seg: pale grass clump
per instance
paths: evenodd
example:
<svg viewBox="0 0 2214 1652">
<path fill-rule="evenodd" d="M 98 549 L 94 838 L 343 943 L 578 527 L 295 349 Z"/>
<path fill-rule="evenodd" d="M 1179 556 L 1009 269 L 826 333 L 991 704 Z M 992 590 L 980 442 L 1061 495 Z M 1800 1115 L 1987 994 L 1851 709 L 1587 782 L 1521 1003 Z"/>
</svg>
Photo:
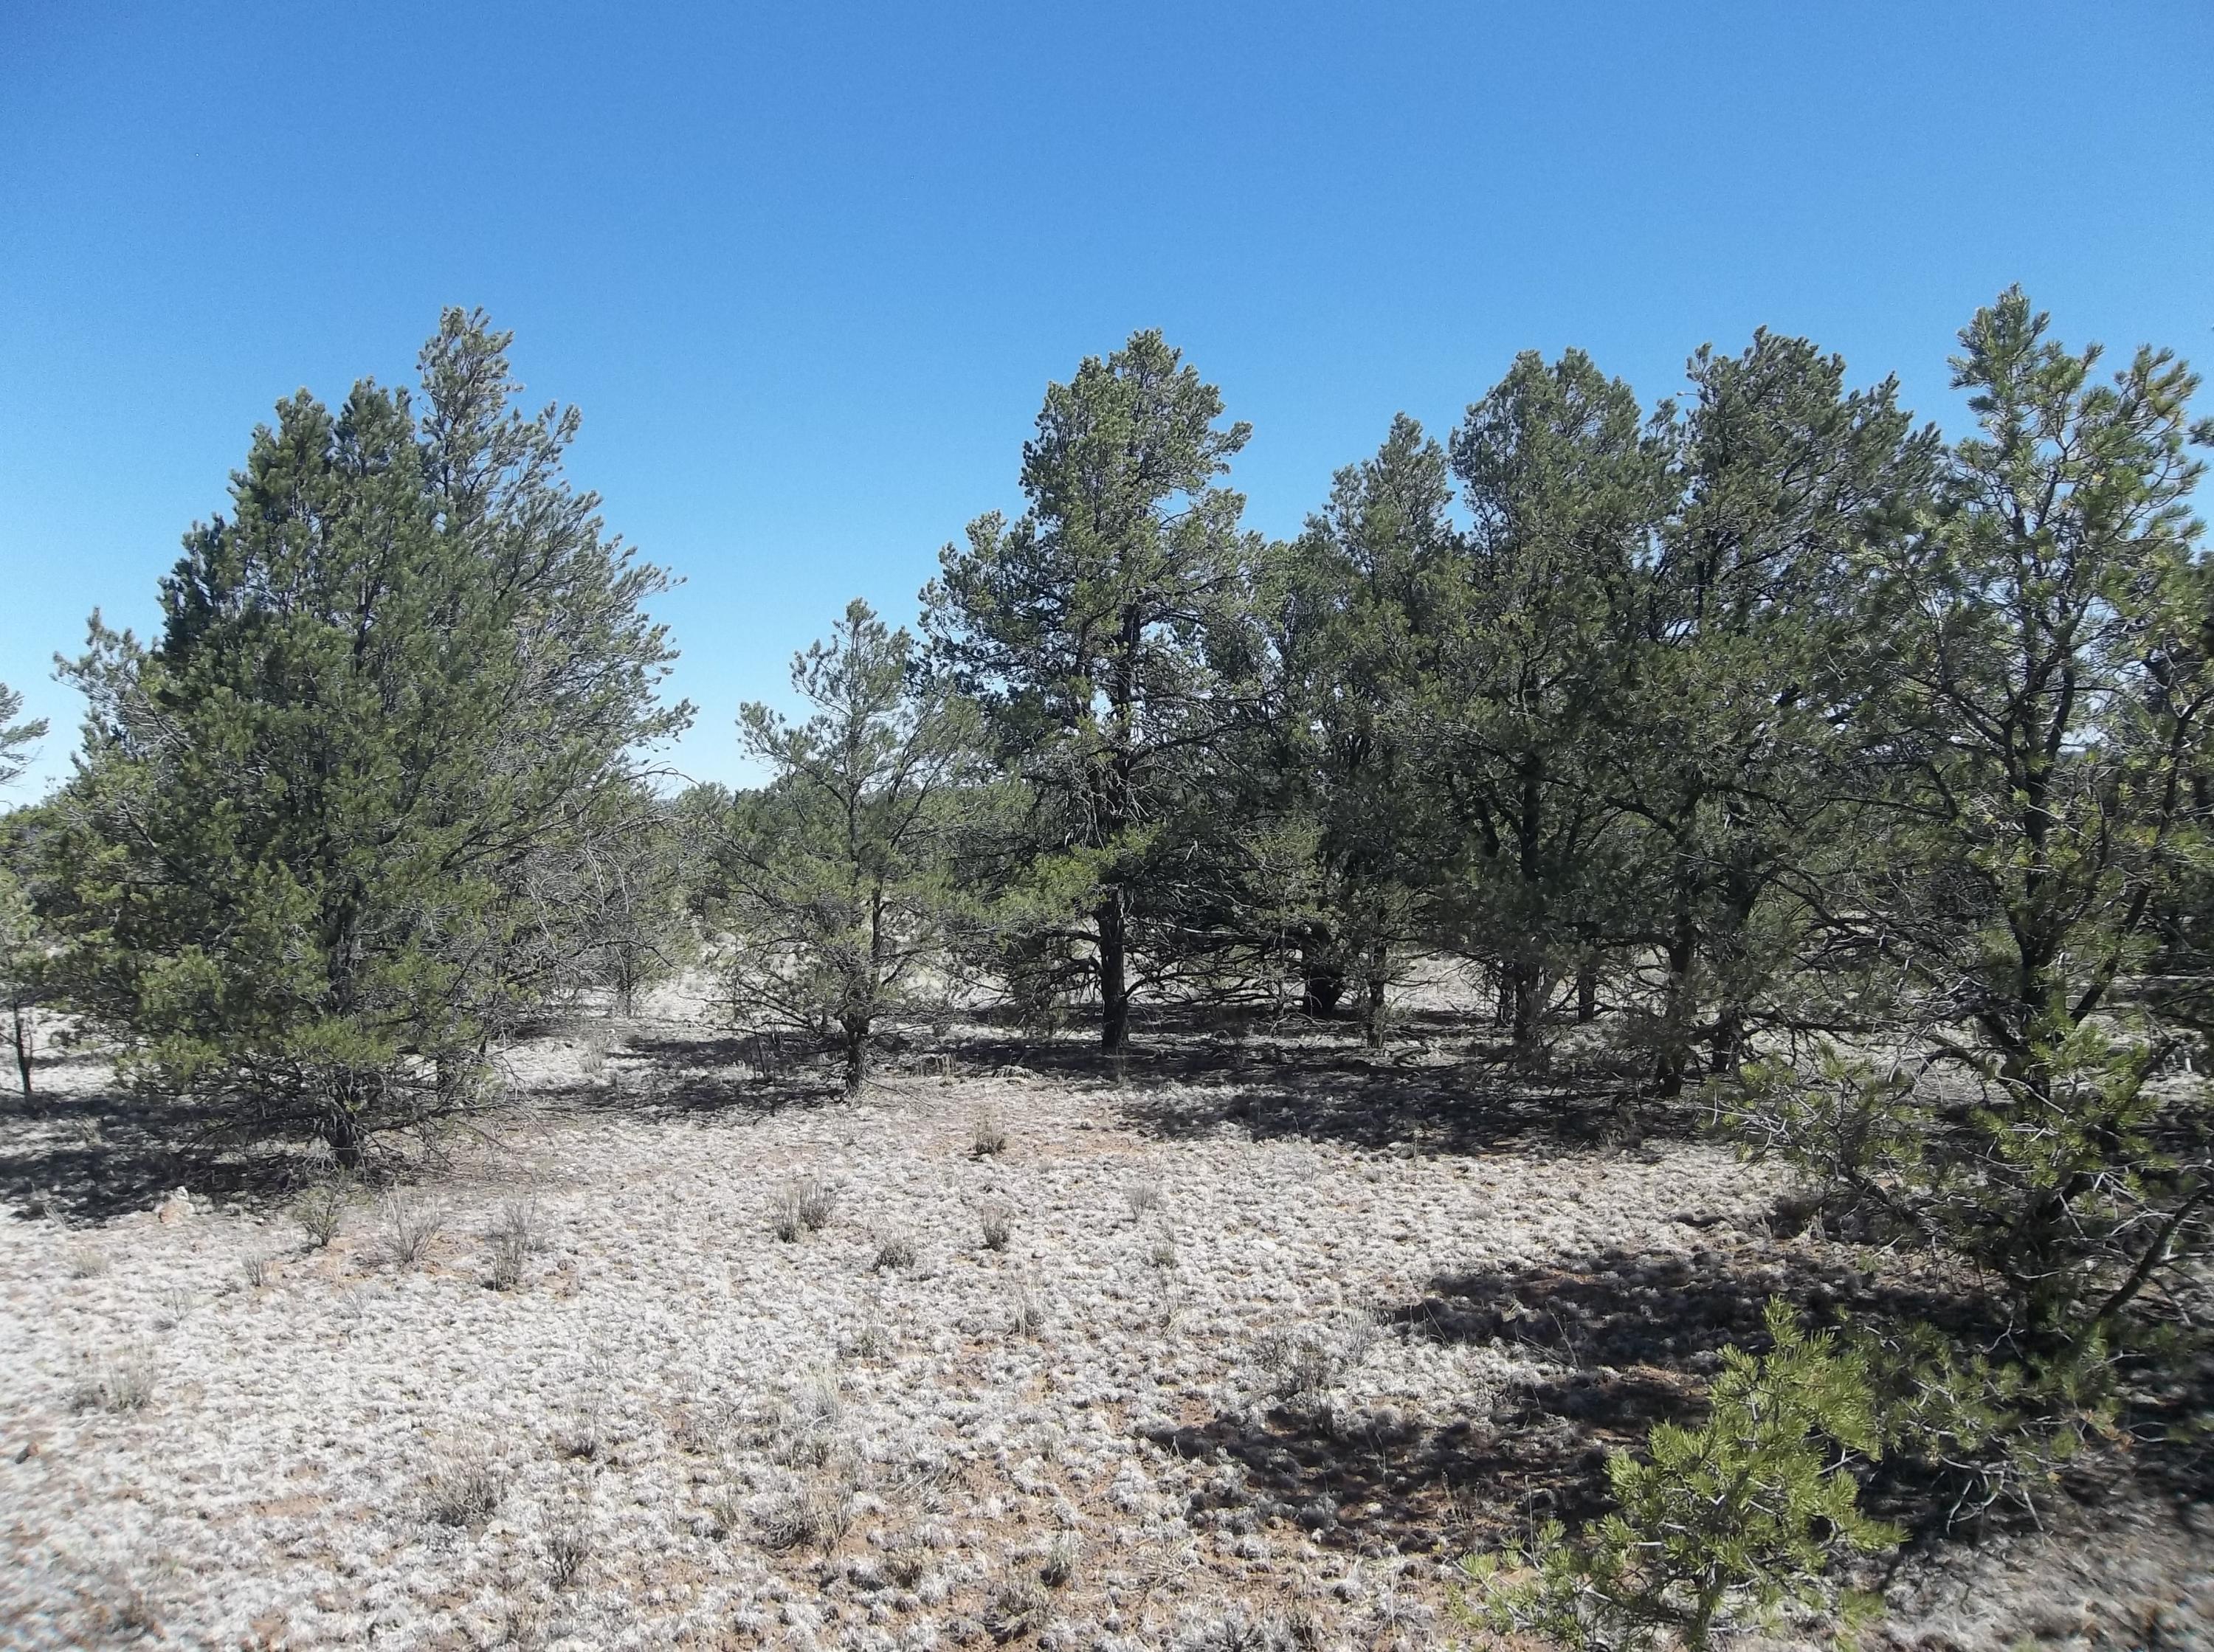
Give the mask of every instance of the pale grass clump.
<svg viewBox="0 0 2214 1652">
<path fill-rule="evenodd" d="M 1012 1211 L 1002 1203 L 986 1205 L 981 1213 L 982 1238 L 986 1249 L 1002 1253 L 1010 1247 L 1012 1232 Z"/>
<path fill-rule="evenodd" d="M 1008 1131 L 1002 1114 L 996 1107 L 988 1107 L 976 1113 L 972 1122 L 971 1143 L 974 1154 L 979 1157 L 994 1156 L 1004 1152 L 1008 1143 Z"/>
<path fill-rule="evenodd" d="M 1018 1338 L 1034 1338 L 1043 1332 L 1045 1318 L 1043 1302 L 1035 1291 L 1026 1285 L 1017 1287 L 1012 1301 L 1012 1332 Z"/>
<path fill-rule="evenodd" d="M 1148 1178 L 1128 1186 L 1124 1190 L 1124 1196 L 1134 1220 L 1141 1220 L 1161 1204 L 1165 1191 L 1163 1184 L 1159 1178 Z"/>
<path fill-rule="evenodd" d="M 878 1271 L 902 1271 L 915 1268 L 919 1259 L 917 1248 L 913 1240 L 903 1232 L 893 1232 L 881 1240 L 872 1266 Z"/>
<path fill-rule="evenodd" d="M 1049 1541 L 1040 1564 L 1040 1578 L 1049 1588 L 1061 1588 L 1073 1581 L 1078 1571 L 1081 1551 L 1079 1540 L 1073 1532 L 1063 1531 L 1057 1533 Z"/>
<path fill-rule="evenodd" d="M 112 1269 L 112 1261 L 106 1253 L 91 1247 L 80 1245 L 71 1247 L 66 1255 L 66 1264 L 70 1276 L 75 1278 L 87 1279 L 106 1276 Z"/>
<path fill-rule="evenodd" d="M 810 1545 L 826 1551 L 835 1549 L 853 1527 L 856 1484 L 851 1472 L 834 1471 L 812 1475 L 798 1485 L 771 1497 L 761 1507 L 756 1521 L 763 1545 L 778 1551 Z"/>
<path fill-rule="evenodd" d="M 410 1195 L 404 1188 L 395 1186 L 388 1195 L 383 1208 L 380 1247 L 383 1259 L 396 1269 L 411 1270 L 419 1267 L 427 1258 L 431 1247 L 447 1222 L 447 1211 L 438 1201 Z"/>
<path fill-rule="evenodd" d="M 794 1242 L 804 1235 L 828 1227 L 835 1214 L 838 1198 L 837 1188 L 816 1175 L 789 1180 L 780 1189 L 772 1210 L 771 1228 L 775 1237 L 785 1242 Z"/>
<path fill-rule="evenodd" d="M 240 1266 L 241 1277 L 248 1289 L 258 1289 L 268 1287 L 275 1279 L 277 1272 L 277 1259 L 266 1253 L 254 1253 L 242 1259 Z"/>
<path fill-rule="evenodd" d="M 119 1355 L 101 1356 L 72 1389 L 70 1405 L 75 1411 L 101 1411 L 113 1413 L 134 1412 L 147 1408 L 152 1402 L 156 1384 L 150 1361 L 143 1350 L 133 1349 Z"/>
<path fill-rule="evenodd" d="M 474 1530 L 488 1523 L 505 1496 L 505 1477 L 500 1467 L 483 1456 L 471 1452 L 451 1459 L 434 1468 L 425 1482 L 423 1495 L 424 1518 L 437 1525 Z"/>
</svg>

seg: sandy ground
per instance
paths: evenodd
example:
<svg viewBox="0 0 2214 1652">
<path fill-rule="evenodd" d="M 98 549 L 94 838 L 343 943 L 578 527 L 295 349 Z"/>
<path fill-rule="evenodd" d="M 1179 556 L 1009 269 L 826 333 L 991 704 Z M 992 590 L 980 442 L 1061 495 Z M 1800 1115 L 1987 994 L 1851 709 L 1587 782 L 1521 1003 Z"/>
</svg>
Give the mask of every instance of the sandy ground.
<svg viewBox="0 0 2214 1652">
<path fill-rule="evenodd" d="M 1453 1556 L 1592 1502 L 1604 1448 L 1680 1409 L 1770 1292 L 1851 1293 L 1866 1259 L 1813 1237 L 1771 1238 L 1776 1179 L 1691 1139 L 1607 1148 L 1603 1114 L 1565 1085 L 1494 1104 L 1461 1051 L 1440 1037 L 1375 1058 L 1336 1040 L 1196 1039 L 1114 1084 L 1053 1044 L 1026 1050 L 979 1036 L 890 1072 L 858 1103 L 831 1100 L 807 1075 L 759 1082 L 749 1046 L 684 1017 L 637 1023 L 603 1058 L 597 1031 L 547 1038 L 517 1053 L 511 1101 L 404 1194 L 364 1197 L 328 1248 L 313 1248 L 254 1166 L 187 1159 L 171 1180 L 165 1124 L 116 1107 L 89 1060 L 56 1070 L 47 1115 L 0 1128 L 0 1645 L 39 1649 L 154 1639 L 205 1647 L 924 1647 L 1031 1641 L 1052 1648 L 1427 1647 L 1466 1638 L 1449 1611 Z M 2207 1644 L 2214 1519 L 2134 1498 L 2097 1514 L 2097 1541 L 2058 1531 L 1910 1558 L 1891 1578 L 1890 1644 L 1913 1648 Z M 779 1211 L 808 1182 L 832 1195 L 821 1227 L 780 1239 Z M 396 1241 L 434 1212 L 437 1228 L 411 1264 Z"/>
</svg>

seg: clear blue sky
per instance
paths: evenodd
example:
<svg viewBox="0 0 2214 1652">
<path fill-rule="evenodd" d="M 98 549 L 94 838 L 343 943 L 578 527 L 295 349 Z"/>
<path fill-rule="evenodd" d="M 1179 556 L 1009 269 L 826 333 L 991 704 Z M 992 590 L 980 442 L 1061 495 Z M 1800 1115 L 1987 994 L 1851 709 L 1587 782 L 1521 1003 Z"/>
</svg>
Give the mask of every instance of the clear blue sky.
<svg viewBox="0 0 2214 1652">
<path fill-rule="evenodd" d="M 688 582 L 660 607 L 685 655 L 676 684 L 702 711 L 676 760 L 700 777 L 739 778 L 731 721 L 742 698 L 781 695 L 786 661 L 857 593 L 905 619 L 940 546 L 982 509 L 1018 506 L 1016 463 L 1045 384 L 1142 325 L 1163 327 L 1257 430 L 1235 477 L 1261 529 L 1287 533 L 1403 407 L 1441 430 L 1523 349 L 1581 345 L 1654 399 L 1702 340 L 1734 348 L 1759 324 L 1814 337 L 1869 380 L 1896 369 L 1917 409 L 1955 424 L 1943 359 L 1971 309 L 2019 278 L 2070 340 L 2160 341 L 2214 366 L 2214 5 L 2177 3 L 1339 4 L 839 5 L 142 4 L 10 0 L 0 7 L 0 674 L 53 720 L 39 777 L 64 771 L 78 709 L 48 672 L 94 606 L 143 630 L 183 529 L 217 508 L 253 426 L 297 386 L 336 400 L 358 375 L 403 380 L 442 303 L 481 304 L 511 329 L 530 392 L 584 408 L 573 474 L 606 496 L 609 522 Z"/>
</svg>

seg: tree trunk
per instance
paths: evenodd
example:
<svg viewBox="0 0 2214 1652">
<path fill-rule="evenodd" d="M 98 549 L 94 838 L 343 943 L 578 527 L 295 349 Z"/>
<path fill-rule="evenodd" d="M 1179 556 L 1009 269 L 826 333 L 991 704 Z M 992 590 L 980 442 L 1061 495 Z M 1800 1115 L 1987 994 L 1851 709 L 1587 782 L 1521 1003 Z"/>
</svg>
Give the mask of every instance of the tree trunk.
<svg viewBox="0 0 2214 1652">
<path fill-rule="evenodd" d="M 1539 1034 L 1545 998 L 1545 978 L 1543 966 L 1536 960 L 1524 960 L 1514 964 L 1510 978 L 1513 995 L 1513 1050 L 1517 1064 L 1538 1064 L 1542 1056 Z"/>
<path fill-rule="evenodd" d="M 1719 1013 L 1710 1044 L 1709 1071 L 1717 1076 L 1734 1074 L 1742 1064 L 1744 1028 L 1742 1014 L 1735 1006 L 1727 1006 Z"/>
<path fill-rule="evenodd" d="M 1128 1045 L 1129 1010 L 1127 948 L 1122 890 L 1111 887 L 1094 913 L 1098 930 L 1098 966 L 1102 1003 L 1102 1048 L 1110 1053 L 1121 1053 Z"/>
<path fill-rule="evenodd" d="M 365 1162 L 365 1140 L 358 1115 L 344 1102 L 330 1109 L 324 1120 L 322 1134 L 339 1167 L 349 1171 L 358 1171 Z"/>
<path fill-rule="evenodd" d="M 1370 950 L 1365 979 L 1364 1040 L 1367 1048 L 1381 1049 L 1385 1045 L 1387 951 L 1380 942 Z"/>
<path fill-rule="evenodd" d="M 1331 957 L 1327 938 L 1312 934 L 1301 941 L 1300 966 L 1303 1013 L 1318 1019 L 1328 1019 L 1335 1014 L 1347 986 L 1346 974 L 1342 964 Z"/>
<path fill-rule="evenodd" d="M 33 1069 L 35 1030 L 28 1020 L 26 1009 L 20 1002 L 11 1004 L 13 1043 L 24 1106 L 27 1113 L 34 1109 Z"/>
<path fill-rule="evenodd" d="M 1599 969 L 1598 954 L 1587 954 L 1579 966 L 1576 986 L 1577 993 L 1576 1020 L 1579 1025 L 1588 1024 L 1595 1019 L 1598 1007 Z"/>
<path fill-rule="evenodd" d="M 1679 1096 L 1682 1091 L 1691 1040 L 1690 1023 L 1693 1014 L 1691 972 L 1696 954 L 1696 938 L 1688 924 L 1682 924 L 1665 948 L 1667 972 L 1654 1088 L 1656 1095 L 1666 1100 Z"/>
<path fill-rule="evenodd" d="M 865 1021 L 856 1023 L 848 1021 L 843 1025 L 845 1052 L 843 1082 L 845 1093 L 849 1096 L 858 1094 L 867 1082 L 870 1025 Z"/>
</svg>

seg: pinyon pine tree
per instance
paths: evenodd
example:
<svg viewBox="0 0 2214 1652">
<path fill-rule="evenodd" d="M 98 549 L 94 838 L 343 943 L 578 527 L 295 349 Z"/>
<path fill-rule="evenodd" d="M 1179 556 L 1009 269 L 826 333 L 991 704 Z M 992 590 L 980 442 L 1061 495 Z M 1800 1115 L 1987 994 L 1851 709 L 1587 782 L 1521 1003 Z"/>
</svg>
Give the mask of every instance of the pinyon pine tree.
<svg viewBox="0 0 2214 1652">
<path fill-rule="evenodd" d="M 1156 332 L 1140 332 L 1105 360 L 1086 358 L 1070 383 L 1050 386 L 1021 468 L 1029 512 L 1011 525 L 995 513 L 970 524 L 966 546 L 945 551 L 941 576 L 926 594 L 933 641 L 957 681 L 984 704 L 1001 752 L 1034 789 L 1024 881 L 1053 940 L 1073 945 L 1087 958 L 1101 997 L 1103 1045 L 1112 1052 L 1126 1046 L 1140 965 L 1167 962 L 1180 934 L 1179 904 L 1220 893 L 1187 887 L 1178 850 L 1204 837 L 1194 817 L 1206 807 L 1195 777 L 1249 703 L 1257 538 L 1240 527 L 1243 497 L 1218 483 L 1251 432 L 1245 424 L 1221 426 L 1223 399 Z"/>
<path fill-rule="evenodd" d="M 979 733 L 975 706 L 922 674 L 909 633 L 889 631 L 865 601 L 853 601 L 833 636 L 794 658 L 791 680 L 812 712 L 796 724 L 758 702 L 743 706 L 739 724 L 744 749 L 775 771 L 772 785 L 736 799 L 723 866 L 734 944 L 732 991 L 739 1013 L 836 1043 L 843 1055 L 846 1090 L 857 1092 L 867 1080 L 872 1044 L 882 1017 L 927 988 L 955 902 L 947 856 L 964 785 L 976 779 Z"/>
</svg>

